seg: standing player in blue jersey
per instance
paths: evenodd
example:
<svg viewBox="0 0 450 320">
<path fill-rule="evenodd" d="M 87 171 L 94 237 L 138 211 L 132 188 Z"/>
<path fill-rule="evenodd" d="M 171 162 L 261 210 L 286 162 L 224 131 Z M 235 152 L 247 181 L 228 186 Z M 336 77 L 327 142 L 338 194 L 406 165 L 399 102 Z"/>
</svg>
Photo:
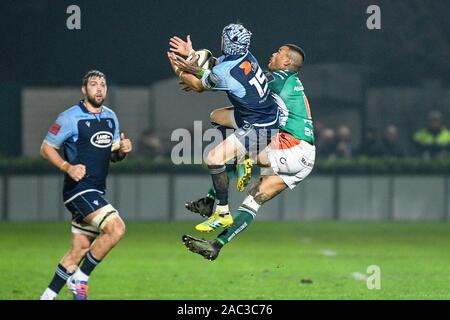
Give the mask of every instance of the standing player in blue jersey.
<svg viewBox="0 0 450 320">
<path fill-rule="evenodd" d="M 131 141 L 125 138 L 124 134 L 119 132 L 119 122 L 114 112 L 103 104 L 106 97 L 107 88 L 105 75 L 99 71 L 89 71 L 84 77 L 81 89 L 84 97 L 80 102 L 60 114 L 50 129 L 41 147 L 41 155 L 52 164 L 65 173 L 63 193 L 63 200 L 66 207 L 72 214 L 72 247 L 61 260 L 57 267 L 55 274 L 48 287 L 42 295 L 40 300 L 54 300 L 66 282 L 76 300 L 87 300 L 89 276 L 94 269 L 121 239 L 125 232 L 125 225 L 117 210 L 103 198 L 110 161 L 115 162 L 123 160 L 132 149 Z M 63 146 L 64 158 L 57 151 Z M 83 263 L 79 266 L 84 257 Z"/>
<path fill-rule="evenodd" d="M 196 226 L 197 231 L 209 232 L 220 227 L 229 227 L 233 222 L 228 203 L 228 186 L 229 182 L 225 165 L 229 161 L 243 156 L 248 153 L 255 157 L 268 143 L 272 135 L 276 133 L 278 122 L 278 104 L 282 104 L 281 99 L 270 91 L 267 80 L 257 60 L 249 51 L 251 33 L 242 24 L 229 24 L 222 31 L 222 56 L 218 58 L 218 62 L 211 71 L 202 70 L 201 74 L 192 74 L 182 58 L 172 52 L 168 52 L 168 57 L 173 69 L 185 85 L 195 91 L 200 92 L 207 90 L 220 91 L 225 91 L 234 107 L 233 125 L 237 130 L 211 151 L 205 160 L 211 174 L 218 201 L 214 214 L 206 221 Z"/>
</svg>

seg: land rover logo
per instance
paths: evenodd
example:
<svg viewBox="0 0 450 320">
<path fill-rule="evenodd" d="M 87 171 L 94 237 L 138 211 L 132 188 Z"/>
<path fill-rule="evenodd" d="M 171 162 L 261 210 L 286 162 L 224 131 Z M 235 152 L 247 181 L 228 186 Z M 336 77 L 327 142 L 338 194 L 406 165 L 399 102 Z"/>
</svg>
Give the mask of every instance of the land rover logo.
<svg viewBox="0 0 450 320">
<path fill-rule="evenodd" d="M 90 140 L 92 145 L 93 145 L 100 148 L 107 148 L 111 146 L 113 141 L 113 136 L 110 132 L 106 131 L 101 131 L 96 133 L 92 136 Z"/>
</svg>

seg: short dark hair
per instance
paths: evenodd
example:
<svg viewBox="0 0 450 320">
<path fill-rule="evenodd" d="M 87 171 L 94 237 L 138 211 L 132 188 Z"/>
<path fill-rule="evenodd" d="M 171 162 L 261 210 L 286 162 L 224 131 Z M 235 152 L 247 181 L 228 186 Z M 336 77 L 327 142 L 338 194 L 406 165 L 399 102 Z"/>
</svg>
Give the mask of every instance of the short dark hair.
<svg viewBox="0 0 450 320">
<path fill-rule="evenodd" d="M 291 50 L 296 52 L 301 55 L 302 59 L 302 62 L 300 66 L 298 67 L 300 67 L 304 64 L 305 60 L 305 52 L 300 46 L 293 44 L 286 44 L 287 47 Z"/>
<path fill-rule="evenodd" d="M 82 86 L 87 86 L 87 84 L 90 78 L 92 77 L 96 77 L 103 78 L 106 80 L 106 78 L 105 74 L 100 71 L 96 70 L 90 70 L 83 76 L 82 81 Z"/>
</svg>

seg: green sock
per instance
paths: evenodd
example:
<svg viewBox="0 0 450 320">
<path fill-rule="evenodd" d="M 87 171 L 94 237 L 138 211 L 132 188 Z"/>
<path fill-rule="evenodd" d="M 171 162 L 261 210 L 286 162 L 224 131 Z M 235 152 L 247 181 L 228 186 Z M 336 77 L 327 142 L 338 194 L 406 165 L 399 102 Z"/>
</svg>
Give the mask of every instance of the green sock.
<svg viewBox="0 0 450 320">
<path fill-rule="evenodd" d="M 233 223 L 231 226 L 220 233 L 217 239 L 222 245 L 224 245 L 231 241 L 231 240 L 253 222 L 255 213 L 251 210 L 246 208 L 240 207 L 237 211 L 236 215 L 233 215 Z"/>
<path fill-rule="evenodd" d="M 236 174 L 236 166 L 234 165 L 226 165 L 228 177 L 229 179 L 233 178 Z M 206 196 L 207 197 L 214 200 L 216 199 L 216 192 L 213 184 L 211 186 Z"/>
</svg>

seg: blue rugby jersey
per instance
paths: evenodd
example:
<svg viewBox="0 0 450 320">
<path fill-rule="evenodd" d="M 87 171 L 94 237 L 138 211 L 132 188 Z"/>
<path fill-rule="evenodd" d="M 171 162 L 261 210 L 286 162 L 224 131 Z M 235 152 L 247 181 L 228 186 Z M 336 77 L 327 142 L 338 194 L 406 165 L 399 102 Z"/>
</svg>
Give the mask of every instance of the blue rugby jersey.
<svg viewBox="0 0 450 320">
<path fill-rule="evenodd" d="M 109 167 L 112 144 L 120 141 L 119 124 L 117 117 L 113 111 L 104 105 L 102 108 L 102 112 L 97 114 L 91 113 L 87 110 L 82 101 L 77 105 L 73 106 L 60 114 L 55 122 L 50 129 L 45 138 L 44 142 L 55 148 L 59 149 L 63 144 L 64 158 L 72 165 L 82 164 L 86 166 L 86 175 L 81 181 L 77 182 L 70 178 L 68 174 L 65 175 L 63 194 L 64 201 L 73 198 L 86 192 L 96 191 L 104 194 L 106 187 L 106 179 Z"/>
<path fill-rule="evenodd" d="M 278 121 L 278 106 L 275 101 L 274 93 L 270 92 L 267 79 L 256 58 L 248 51 L 243 55 L 237 55 L 221 56 L 218 60 L 218 64 L 209 72 L 207 71 L 202 78 L 202 83 L 206 89 L 220 91 L 226 91 L 230 101 L 235 108 L 235 116 L 238 126 L 242 127 L 245 123 L 249 123 L 255 126 L 267 126 L 276 125 Z"/>
</svg>

